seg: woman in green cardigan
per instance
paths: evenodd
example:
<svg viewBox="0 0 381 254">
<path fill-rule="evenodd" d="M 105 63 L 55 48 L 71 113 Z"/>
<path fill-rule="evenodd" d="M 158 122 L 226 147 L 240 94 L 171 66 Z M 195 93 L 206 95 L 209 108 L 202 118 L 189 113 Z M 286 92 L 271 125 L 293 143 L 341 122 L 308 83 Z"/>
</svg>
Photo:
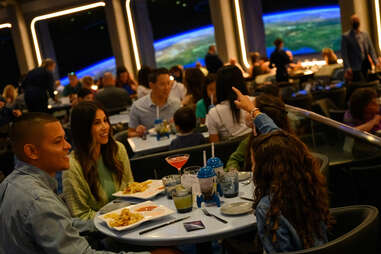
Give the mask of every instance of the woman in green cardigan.
<svg viewBox="0 0 381 254">
<path fill-rule="evenodd" d="M 278 127 L 288 132 L 291 132 L 287 115 L 287 111 L 285 109 L 285 105 L 283 101 L 278 97 L 268 94 L 262 94 L 257 96 L 255 100 L 256 106 L 260 111 L 267 114 L 274 122 Z M 227 169 L 234 168 L 241 171 L 251 171 L 251 165 L 246 165 L 251 163 L 250 157 L 247 157 L 249 152 L 249 146 L 252 141 L 250 141 L 256 137 L 253 133 L 241 142 L 235 152 L 231 154 L 227 163 L 226 166 Z"/>
<path fill-rule="evenodd" d="M 71 131 L 74 148 L 74 150 L 70 155 L 70 169 L 63 173 L 63 188 L 64 198 L 73 216 L 83 219 L 92 219 L 100 208 L 113 199 L 112 194 L 125 188 L 129 182 L 133 181 L 133 178 L 127 153 L 124 146 L 113 138 L 109 120 L 104 111 L 99 105 L 93 102 L 82 102 L 73 108 L 71 115 Z"/>
</svg>

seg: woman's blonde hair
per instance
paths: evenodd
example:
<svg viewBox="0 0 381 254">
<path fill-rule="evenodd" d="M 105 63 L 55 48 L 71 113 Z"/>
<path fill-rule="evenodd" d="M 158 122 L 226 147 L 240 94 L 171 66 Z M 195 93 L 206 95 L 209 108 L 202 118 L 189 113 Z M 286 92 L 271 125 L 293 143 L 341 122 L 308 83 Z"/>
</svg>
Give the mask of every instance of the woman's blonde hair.
<svg viewBox="0 0 381 254">
<path fill-rule="evenodd" d="M 3 91 L 3 93 L 2 95 L 5 99 L 7 103 L 13 103 L 15 100 L 18 94 L 17 90 L 13 85 L 9 84 L 7 85 L 6 85 Z"/>
<path fill-rule="evenodd" d="M 337 64 L 337 57 L 333 50 L 330 48 L 325 48 L 322 50 L 322 54 L 323 58 L 327 61 L 327 64 Z"/>
</svg>

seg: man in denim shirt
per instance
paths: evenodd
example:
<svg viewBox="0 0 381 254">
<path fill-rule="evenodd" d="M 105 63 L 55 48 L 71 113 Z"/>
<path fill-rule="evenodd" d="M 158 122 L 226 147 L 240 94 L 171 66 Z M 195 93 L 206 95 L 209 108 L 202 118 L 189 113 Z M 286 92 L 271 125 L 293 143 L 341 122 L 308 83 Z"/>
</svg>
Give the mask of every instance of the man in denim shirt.
<svg viewBox="0 0 381 254">
<path fill-rule="evenodd" d="M 107 253 L 111 252 L 93 250 L 85 238 L 80 236 L 80 232 L 95 230 L 92 221 L 81 221 L 77 219 L 72 219 L 69 211 L 62 200 L 56 195 L 57 183 L 54 177 L 56 172 L 68 169 L 69 165 L 68 153 L 70 146 L 64 138 L 65 134 L 60 123 L 52 116 L 42 113 L 29 113 L 19 118 L 12 127 L 11 136 L 15 153 L 19 160 L 15 170 L 0 184 L 0 254 L 18 254 L 57 253 L 64 254 Z"/>
</svg>

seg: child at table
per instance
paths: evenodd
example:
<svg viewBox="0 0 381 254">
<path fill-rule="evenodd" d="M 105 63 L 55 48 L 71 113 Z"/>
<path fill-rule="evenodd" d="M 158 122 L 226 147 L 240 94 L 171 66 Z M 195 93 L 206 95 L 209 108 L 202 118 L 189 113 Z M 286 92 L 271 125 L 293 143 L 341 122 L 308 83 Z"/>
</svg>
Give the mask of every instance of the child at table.
<svg viewBox="0 0 381 254">
<path fill-rule="evenodd" d="M 193 109 L 188 107 L 182 107 L 175 112 L 174 117 L 174 121 L 176 128 L 177 132 L 177 136 L 171 143 L 169 149 L 171 150 L 178 149 L 186 147 L 200 145 L 205 143 L 205 139 L 202 134 L 193 131 L 196 127 L 196 118 L 195 113 Z"/>
<path fill-rule="evenodd" d="M 266 253 L 273 253 L 295 251 L 322 245 L 327 242 L 327 229 L 332 224 L 333 220 L 329 212 L 329 203 L 326 182 L 319 169 L 318 163 L 313 157 L 304 143 L 295 136 L 279 129 L 273 130 L 254 139 L 250 146 L 253 175 L 253 183 L 256 187 L 254 193 L 254 203 L 258 234 Z M 266 114 L 261 113 L 246 96 L 242 95 L 238 90 L 233 88 L 238 98 L 235 102 L 238 107 L 250 113 L 253 120 L 258 127 L 266 127 L 266 122 L 272 122 Z"/>
</svg>

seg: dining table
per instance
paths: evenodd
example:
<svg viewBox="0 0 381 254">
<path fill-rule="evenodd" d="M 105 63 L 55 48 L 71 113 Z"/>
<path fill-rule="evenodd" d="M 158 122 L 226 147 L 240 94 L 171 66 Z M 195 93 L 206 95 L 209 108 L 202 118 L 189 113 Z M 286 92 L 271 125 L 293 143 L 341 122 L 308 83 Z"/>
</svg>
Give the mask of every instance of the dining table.
<svg viewBox="0 0 381 254">
<path fill-rule="evenodd" d="M 145 138 L 140 137 L 136 137 L 128 138 L 127 140 L 133 152 L 135 157 L 138 156 L 164 151 L 168 149 L 172 141 L 176 138 L 176 134 L 170 134 L 169 137 L 163 137 L 158 140 L 157 139 L 156 135 L 147 134 Z M 201 133 L 205 138 L 209 138 L 209 134 L 208 132 L 205 132 Z"/>
<path fill-rule="evenodd" d="M 111 125 L 114 125 L 119 123 L 124 124 L 128 124 L 130 119 L 129 116 L 130 115 L 126 112 L 121 112 L 121 113 L 114 115 L 109 116 L 109 120 Z"/>
<path fill-rule="evenodd" d="M 125 243 L 143 246 L 172 246 L 184 244 L 198 244 L 226 238 L 238 235 L 252 230 L 256 225 L 256 219 L 254 212 L 250 211 L 244 214 L 231 216 L 221 213 L 221 208 L 214 204 L 205 206 L 209 213 L 213 214 L 227 221 L 227 223 L 223 223 L 215 218 L 205 215 L 201 209 L 194 205 L 192 211 L 185 213 L 177 213 L 173 200 L 168 199 L 166 195 L 160 194 L 151 200 L 158 205 L 163 205 L 176 212 L 166 217 L 145 222 L 137 227 L 123 231 L 117 231 L 109 228 L 105 222 L 97 216 L 94 219 L 95 227 L 102 233 Z M 252 198 L 254 189 L 252 182 L 239 182 L 239 196 L 231 198 L 220 197 L 221 202 L 221 206 L 226 204 L 245 201 L 240 197 Z M 187 232 L 183 224 L 184 222 L 201 221 L 205 227 L 204 229 Z M 189 218 L 157 229 L 144 234 L 139 233 L 150 228 L 178 219 L 183 218 L 189 216 Z"/>
</svg>

